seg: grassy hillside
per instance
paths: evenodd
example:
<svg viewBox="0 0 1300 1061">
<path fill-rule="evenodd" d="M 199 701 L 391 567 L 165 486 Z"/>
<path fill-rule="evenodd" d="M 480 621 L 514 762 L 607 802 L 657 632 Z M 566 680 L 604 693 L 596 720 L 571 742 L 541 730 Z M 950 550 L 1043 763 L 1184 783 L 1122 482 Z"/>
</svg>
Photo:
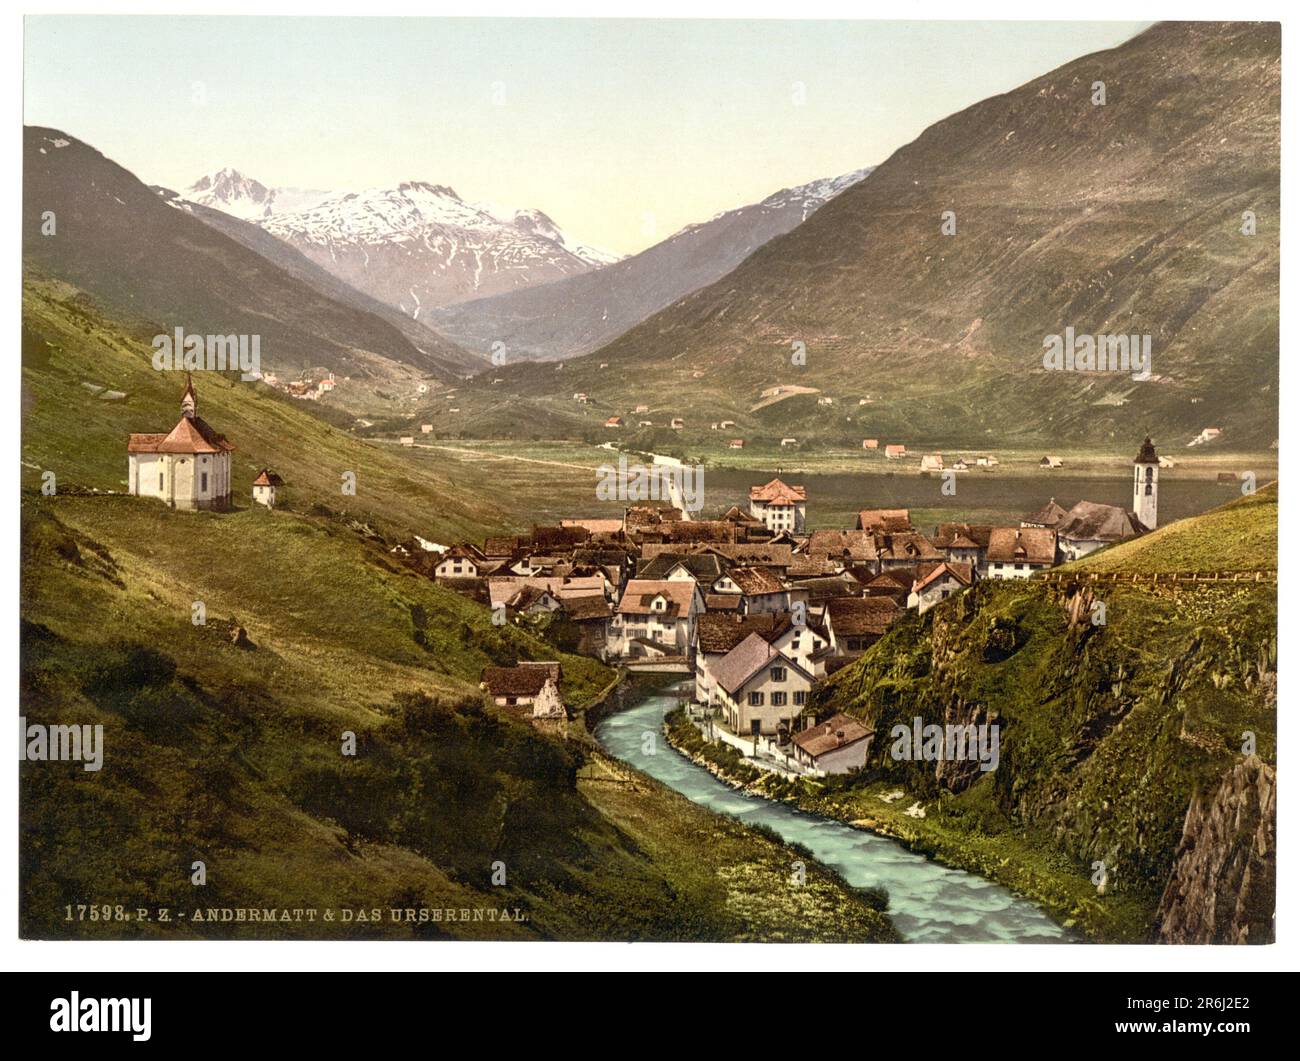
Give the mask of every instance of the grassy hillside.
<svg viewBox="0 0 1300 1061">
<path fill-rule="evenodd" d="M 132 432 L 167 431 L 177 422 L 184 374 L 154 371 L 148 337 L 104 313 L 80 291 L 52 280 L 26 283 L 23 301 L 24 486 L 39 486 L 42 471 L 54 471 L 60 491 L 76 489 L 125 492 L 127 485 L 126 438 Z M 445 540 L 468 534 L 476 537 L 519 522 L 519 516 L 494 501 L 491 486 L 456 481 L 437 465 L 425 464 L 415 474 L 406 458 L 392 447 L 362 442 L 344 426 L 327 420 L 264 385 L 239 382 L 236 375 L 195 373 L 200 415 L 235 444 L 232 467 L 237 505 L 249 502 L 252 480 L 264 466 L 278 471 L 286 480 L 285 501 L 300 512 L 318 504 L 371 521 L 379 529 Z M 356 496 L 341 494 L 342 472 L 356 473 Z M 126 395 L 119 399 L 97 397 L 98 388 Z"/>
<path fill-rule="evenodd" d="M 565 700 L 578 709 L 609 686 L 615 675 L 595 661 L 563 654 L 515 626 L 494 627 L 486 610 L 401 566 L 387 549 L 394 536 L 475 526 L 495 510 L 433 469 L 418 479 L 396 452 L 362 442 L 263 390 L 207 377 L 199 382 L 200 411 L 235 440 L 237 479 L 266 463 L 287 474 L 292 509 L 185 513 L 121 493 L 128 430 L 167 428 L 177 418 L 175 379 L 153 373 L 138 343 L 62 287 L 29 288 L 25 301 L 21 708 L 29 724 L 104 726 L 104 769 L 88 773 L 76 762 L 20 764 L 22 933 L 36 938 L 514 938 L 891 940 L 889 918 L 827 870 L 814 867 L 807 889 L 791 888 L 789 867 L 800 853 L 697 806 L 600 756 L 577 723 L 568 742 L 484 706 L 477 680 L 485 664 L 560 658 Z M 195 921 L 194 909 L 317 909 L 315 922 Z M 520 910 L 524 920 L 390 921 L 393 909 Z M 333 463 L 358 469 L 358 495 L 343 504 L 331 497 Z M 121 906 L 131 920 L 79 920 L 78 905 Z M 44 497 L 37 488 L 42 469 L 57 471 L 58 493 Z M 81 385 L 86 379 L 128 395 L 104 400 Z M 207 884 L 190 883 L 195 861 L 206 865 Z M 505 885 L 493 884 L 494 862 L 504 865 Z M 356 735 L 356 755 L 343 754 L 348 733 Z M 343 907 L 368 916 L 341 921 Z"/>
<path fill-rule="evenodd" d="M 734 418 L 739 436 L 770 438 L 787 434 L 826 445 L 870 438 L 971 448 L 1115 442 L 1150 433 L 1169 442 L 1188 441 L 1207 425 L 1223 428 L 1223 448 L 1264 449 L 1277 437 L 1280 81 L 1280 31 L 1270 23 L 1166 23 L 1114 49 L 1080 58 L 1003 95 L 984 100 L 934 125 L 792 231 L 765 244 L 726 277 L 668 307 L 599 351 L 564 366 L 509 366 L 487 374 L 505 383 L 480 389 L 485 416 L 513 395 L 517 423 L 560 410 L 574 391 L 589 391 L 604 409 L 624 415 L 641 402 L 662 416 L 684 416 L 692 426 Z M 1136 383 L 1128 374 L 1047 372 L 1042 367 L 1044 337 L 1068 328 L 1088 334 L 1141 333 L 1152 336 L 1152 380 Z M 813 387 L 836 404 L 819 408 L 806 396 L 756 410 L 763 389 L 776 384 Z M 1245 210 L 1256 214 L 1256 235 L 1241 234 Z M 941 231 L 942 213 L 956 214 L 956 234 Z M 1107 86 L 1104 106 L 1092 102 L 1098 81 Z M 794 362 L 799 343 L 807 362 Z"/>
<path fill-rule="evenodd" d="M 1194 519 L 1181 520 L 1161 527 L 1151 534 L 1118 544 L 1064 567 L 1064 571 L 1135 573 L 1203 573 L 1244 571 L 1277 571 L 1278 485 L 1273 483 Z"/>
<path fill-rule="evenodd" d="M 843 709 L 865 719 L 876 734 L 868 775 L 815 801 L 833 814 L 875 822 L 950 860 L 982 870 L 1036 897 L 1099 939 L 1136 941 L 1153 938 L 1160 928 L 1155 915 L 1183 838 L 1184 820 L 1193 799 L 1211 794 L 1242 760 L 1246 733 L 1253 734 L 1259 761 L 1276 764 L 1277 588 L 1264 584 L 1166 586 L 1103 584 L 1077 604 L 1062 587 L 1031 582 L 985 582 L 964 596 L 895 626 L 860 662 L 837 674 L 817 696 L 817 710 Z M 1276 557 L 1275 490 L 1165 529 L 1168 559 L 1154 536 L 1125 554 L 1117 548 L 1097 557 L 1091 566 L 1143 573 L 1191 563 L 1272 566 Z M 1001 757 L 998 769 L 985 774 L 964 764 L 894 761 L 890 728 L 919 716 L 928 724 L 995 722 L 1000 726 Z M 907 819 L 876 797 L 887 789 L 900 788 L 927 808 L 924 820 Z M 1252 942 L 1272 933 L 1272 907 L 1252 910 Z M 1227 881 L 1211 881 L 1209 918 L 1216 885 L 1221 907 L 1231 899 Z M 1092 879 L 1099 861 L 1107 866 L 1107 889 L 1100 895 Z M 1105 624 L 1091 622 L 1094 600 L 1105 604 Z M 1248 542 L 1252 556 L 1233 554 L 1237 540 Z M 1208 545 L 1223 542 L 1223 561 Z"/>
</svg>

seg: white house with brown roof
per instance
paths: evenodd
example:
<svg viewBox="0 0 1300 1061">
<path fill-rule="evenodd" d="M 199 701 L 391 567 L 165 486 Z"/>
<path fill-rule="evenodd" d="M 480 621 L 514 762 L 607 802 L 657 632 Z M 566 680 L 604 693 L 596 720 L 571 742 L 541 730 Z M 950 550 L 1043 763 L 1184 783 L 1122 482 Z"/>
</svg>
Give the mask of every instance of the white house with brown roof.
<svg viewBox="0 0 1300 1061">
<path fill-rule="evenodd" d="M 987 577 L 993 579 L 1029 578 L 1034 572 L 1051 567 L 1056 563 L 1057 549 L 1057 532 L 1049 528 L 1023 527 L 996 527 L 991 531 L 987 553 Z"/>
<path fill-rule="evenodd" d="M 451 547 L 444 552 L 434 570 L 435 580 L 458 579 L 478 579 L 484 572 L 486 558 L 477 547 L 469 543 L 463 543 Z"/>
<path fill-rule="evenodd" d="M 625 586 L 617 608 L 610 621 L 607 648 L 609 655 L 619 657 L 637 657 L 659 652 L 674 655 L 689 655 L 694 639 L 696 618 L 704 611 L 703 597 L 695 580 L 654 580 L 630 579 Z"/>
<path fill-rule="evenodd" d="M 132 433 L 128 441 L 128 472 L 129 494 L 156 498 L 177 509 L 228 509 L 231 501 L 231 457 L 234 447 L 197 415 L 197 396 L 192 382 L 189 378 L 181 400 L 181 418 L 170 432 L 149 434 Z"/>
<path fill-rule="evenodd" d="M 859 655 L 883 636 L 900 614 L 898 604 L 889 596 L 830 598 L 826 604 L 823 624 L 833 653 L 839 657 Z"/>
<path fill-rule="evenodd" d="M 812 771 L 824 774 L 842 774 L 865 766 L 873 735 L 860 721 L 840 712 L 828 720 L 795 734 L 792 740 L 794 759 L 801 765 Z"/>
<path fill-rule="evenodd" d="M 1081 500 L 1063 516 L 1055 528 L 1062 557 L 1067 560 L 1079 559 L 1107 545 L 1146 533 L 1148 528 L 1143 525 L 1134 512 L 1115 506 Z"/>
<path fill-rule="evenodd" d="M 918 614 L 923 614 L 936 604 L 969 588 L 975 580 L 974 567 L 968 563 L 945 562 L 936 565 L 925 574 L 915 580 L 908 598 L 908 607 L 917 609 Z"/>
<path fill-rule="evenodd" d="M 253 482 L 252 487 L 252 496 L 255 503 L 261 504 L 269 508 L 273 508 L 276 500 L 276 489 L 283 485 L 283 481 L 279 475 L 267 469 L 263 469 Z"/>
<path fill-rule="evenodd" d="M 802 712 L 815 679 L 809 672 L 773 646 L 760 633 L 751 633 L 712 668 L 716 683 L 716 703 L 722 710 L 726 724 L 734 733 L 744 735 L 776 735 L 782 728 L 790 731 L 794 719 Z"/>
<path fill-rule="evenodd" d="M 788 611 L 790 607 L 790 590 L 775 571 L 766 567 L 737 566 L 732 568 L 713 582 L 709 589 L 710 594 L 739 594 L 741 598 L 740 611 L 747 614 L 762 612 L 774 613 Z"/>
<path fill-rule="evenodd" d="M 751 516 L 762 521 L 767 528 L 773 532 L 786 531 L 800 533 L 804 530 L 806 510 L 806 489 L 802 486 L 788 486 L 777 477 L 764 485 L 751 487 L 749 494 Z"/>
</svg>

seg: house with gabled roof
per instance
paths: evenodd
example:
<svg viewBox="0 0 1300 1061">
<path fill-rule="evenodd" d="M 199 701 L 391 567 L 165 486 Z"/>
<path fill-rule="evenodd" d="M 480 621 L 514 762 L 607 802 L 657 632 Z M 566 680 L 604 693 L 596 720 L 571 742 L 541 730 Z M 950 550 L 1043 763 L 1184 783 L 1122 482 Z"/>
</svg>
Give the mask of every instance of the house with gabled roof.
<svg viewBox="0 0 1300 1061">
<path fill-rule="evenodd" d="M 956 563 L 945 561 L 931 566 L 929 570 L 914 581 L 908 599 L 908 607 L 917 609 L 918 614 L 923 614 L 936 604 L 969 588 L 976 579 L 975 568 L 969 563 Z"/>
<path fill-rule="evenodd" d="M 226 510 L 231 506 L 231 454 L 235 447 L 197 415 L 197 394 L 189 376 L 181 400 L 181 418 L 169 433 L 132 433 L 128 440 L 128 488 L 131 495 L 157 498 L 173 508 L 187 510 Z"/>
<path fill-rule="evenodd" d="M 795 734 L 792 739 L 792 751 L 796 762 L 810 771 L 820 774 L 842 774 L 865 766 L 873 735 L 859 720 L 843 713 L 838 713 L 825 722 L 813 725 Z"/>
<path fill-rule="evenodd" d="M 627 582 L 609 626 L 608 649 L 610 656 L 633 657 L 649 655 L 657 647 L 659 654 L 689 655 L 693 642 L 697 617 L 704 611 L 703 596 L 695 580 L 654 580 L 632 579 Z"/>
<path fill-rule="evenodd" d="M 488 566 L 487 558 L 477 547 L 470 543 L 461 543 L 451 547 L 444 552 L 434 569 L 434 576 L 437 581 L 460 579 L 478 579 L 484 575 Z"/>
<path fill-rule="evenodd" d="M 1029 578 L 1034 572 L 1054 566 L 1057 558 L 1057 533 L 1053 529 L 1032 527 L 996 527 L 991 531 L 987 557 L 987 577 L 993 579 Z"/>
<path fill-rule="evenodd" d="M 906 532 L 914 530 L 908 509 L 878 509 L 874 510 L 862 510 L 858 511 L 856 529 L 876 533 L 891 533 Z"/>
<path fill-rule="evenodd" d="M 907 456 L 907 450 L 905 444 L 887 444 L 885 447 L 885 455 L 887 459 L 901 459 Z"/>
<path fill-rule="evenodd" d="M 1108 545 L 1144 534 L 1148 532 L 1135 513 L 1117 506 L 1085 501 L 1080 501 L 1063 516 L 1056 527 L 1057 541 L 1064 560 L 1078 559 Z"/>
<path fill-rule="evenodd" d="M 717 662 L 712 671 L 715 682 L 715 703 L 721 708 L 725 724 L 737 735 L 773 735 L 791 730 L 793 722 L 803 711 L 815 680 L 812 674 L 779 650 L 760 634 L 755 632 L 750 634 Z"/>
<path fill-rule="evenodd" d="M 770 568 L 758 566 L 733 566 L 709 586 L 709 594 L 738 594 L 741 599 L 741 612 L 747 614 L 758 612 L 781 612 L 789 610 L 791 601 L 790 591 L 778 573 Z"/>
<path fill-rule="evenodd" d="M 804 529 L 806 510 L 806 489 L 802 486 L 789 486 L 777 477 L 764 485 L 751 487 L 749 493 L 750 515 L 760 520 L 773 532 L 785 530 L 800 534 Z"/>
<path fill-rule="evenodd" d="M 263 469 L 254 480 L 252 486 L 252 497 L 254 502 L 272 509 L 275 505 L 277 488 L 284 485 L 283 480 L 278 474 L 268 469 Z"/>
<path fill-rule="evenodd" d="M 984 573 L 989 538 L 993 529 L 992 525 L 982 525 L 959 522 L 945 522 L 938 525 L 933 541 L 935 548 L 944 554 L 945 559 L 951 562 L 972 564 L 979 575 Z"/>
<path fill-rule="evenodd" d="M 824 623 L 830 646 L 836 656 L 849 657 L 861 654 L 884 634 L 902 612 L 891 597 L 875 597 L 855 597 L 833 598 L 827 602 Z"/>
<path fill-rule="evenodd" d="M 883 534 L 877 536 L 877 547 L 881 570 L 893 567 L 909 567 L 921 563 L 942 561 L 945 557 L 926 536 L 916 531 Z"/>
</svg>

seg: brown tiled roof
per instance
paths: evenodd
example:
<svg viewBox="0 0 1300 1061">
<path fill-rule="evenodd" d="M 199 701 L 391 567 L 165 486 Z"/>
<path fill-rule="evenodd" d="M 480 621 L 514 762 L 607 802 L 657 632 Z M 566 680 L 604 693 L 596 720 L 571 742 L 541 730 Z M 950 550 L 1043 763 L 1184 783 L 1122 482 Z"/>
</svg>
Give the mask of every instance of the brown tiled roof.
<svg viewBox="0 0 1300 1061">
<path fill-rule="evenodd" d="M 490 694 L 494 696 L 537 696 L 545 684 L 552 676 L 545 667 L 525 666 L 508 667 L 490 666 L 483 669 L 481 679 Z"/>
<path fill-rule="evenodd" d="M 617 518 L 611 519 L 562 519 L 560 525 L 561 529 L 574 528 L 586 529 L 591 535 L 604 534 L 617 534 L 622 532 L 623 526 L 623 521 Z"/>
<path fill-rule="evenodd" d="M 636 577 L 653 580 L 666 578 L 669 572 L 678 565 L 682 566 L 696 579 L 710 584 L 722 575 L 723 569 L 720 558 L 714 554 L 704 553 L 677 553 L 665 552 L 641 561 Z"/>
<path fill-rule="evenodd" d="M 760 633 L 751 633 L 713 665 L 713 674 L 719 686 L 730 694 L 734 694 L 761 670 L 769 664 L 779 660 L 788 668 L 798 672 L 811 680 L 812 676 L 797 664 L 781 654 Z"/>
<path fill-rule="evenodd" d="M 1113 542 L 1143 534 L 1147 529 L 1140 522 L 1134 513 L 1115 506 L 1085 501 L 1079 501 L 1065 516 L 1056 527 L 1058 535 L 1068 540 Z"/>
<path fill-rule="evenodd" d="M 662 614 L 671 618 L 689 614 L 692 597 L 696 590 L 694 581 L 648 580 L 633 579 L 628 581 L 618 607 L 618 613 L 637 615 Z M 652 612 L 651 603 L 657 596 L 663 596 L 668 602 L 668 608 L 662 612 Z"/>
<path fill-rule="evenodd" d="M 890 533 L 903 532 L 912 530 L 909 509 L 880 509 L 876 510 L 859 510 L 857 529 L 868 531 Z"/>
<path fill-rule="evenodd" d="M 519 540 L 514 536 L 494 536 L 486 539 L 484 543 L 483 554 L 488 557 L 507 558 L 513 556 L 520 547 Z"/>
<path fill-rule="evenodd" d="M 252 485 L 257 486 L 269 486 L 278 487 L 284 485 L 283 481 L 279 475 L 264 468 L 254 481 Z"/>
<path fill-rule="evenodd" d="M 1001 563 L 1022 562 L 1049 565 L 1055 562 L 1056 546 L 1056 532 L 1049 528 L 996 527 L 992 532 L 987 555 L 988 561 Z"/>
<path fill-rule="evenodd" d="M 979 525 L 956 522 L 945 522 L 938 525 L 933 543 L 940 549 L 955 548 L 987 548 L 989 537 L 993 529 L 992 525 Z"/>
<path fill-rule="evenodd" d="M 950 576 L 962 585 L 967 586 L 971 585 L 973 578 L 972 564 L 967 563 L 944 562 L 934 565 L 930 571 L 917 579 L 913 586 L 913 591 L 918 592 L 946 576 Z"/>
<path fill-rule="evenodd" d="M 843 566 L 823 555 L 813 556 L 805 554 L 795 554 L 785 572 L 787 578 L 804 580 L 835 576 Z"/>
<path fill-rule="evenodd" d="M 762 486 L 751 487 L 749 493 L 750 500 L 782 505 L 792 504 L 806 501 L 806 489 L 802 486 L 789 486 L 778 478 L 774 479 Z"/>
<path fill-rule="evenodd" d="M 563 611 L 571 619 L 577 622 L 605 619 L 609 618 L 611 612 L 610 607 L 603 595 L 588 595 L 566 598 L 561 601 Z"/>
<path fill-rule="evenodd" d="M 729 652 L 748 636 L 755 633 L 769 641 L 773 640 L 790 628 L 792 621 L 790 613 L 759 613 L 743 615 L 709 613 L 700 617 L 697 627 L 697 642 L 700 651 L 712 654 Z"/>
<path fill-rule="evenodd" d="M 825 530 L 815 531 L 810 535 L 807 547 L 808 554 L 835 557 L 858 562 L 870 562 L 878 558 L 873 531 L 860 529 L 851 531 L 833 530 Z"/>
<path fill-rule="evenodd" d="M 1043 508 L 1036 512 L 1022 517 L 1021 522 L 1054 529 L 1066 515 L 1066 510 L 1052 498 Z"/>
<path fill-rule="evenodd" d="M 754 526 L 762 525 L 762 521 L 742 510 L 738 506 L 732 505 L 720 518 L 721 520 L 734 523 Z"/>
<path fill-rule="evenodd" d="M 882 635 L 899 615 L 899 607 L 890 597 L 862 597 L 834 598 L 827 602 L 827 612 L 830 623 L 838 636 L 849 636 L 873 633 Z"/>
<path fill-rule="evenodd" d="M 233 451 L 234 446 L 199 417 L 187 417 L 183 416 L 173 429 L 165 435 L 149 434 L 132 434 L 128 442 L 128 453 L 196 454 L 203 453 L 217 453 Z"/>
<path fill-rule="evenodd" d="M 856 719 L 842 713 L 838 713 L 826 722 L 795 734 L 792 739 L 795 744 L 808 755 L 815 758 L 855 743 L 871 736 L 871 732 Z"/>
<path fill-rule="evenodd" d="M 780 593 L 785 588 L 779 576 L 770 569 L 763 567 L 738 566 L 730 569 L 728 576 L 738 587 L 743 595 L 750 596 Z"/>
<path fill-rule="evenodd" d="M 881 557 L 893 560 L 903 560 L 914 563 L 929 560 L 943 560 L 943 554 L 921 533 L 913 531 L 901 533 L 883 534 L 879 550 Z"/>
<path fill-rule="evenodd" d="M 861 596 L 862 586 L 857 581 L 847 581 L 840 577 L 820 577 L 818 578 L 806 579 L 798 583 L 797 589 L 806 592 L 809 602 L 815 602 L 840 597 Z"/>
<path fill-rule="evenodd" d="M 735 593 L 725 593 L 723 594 L 705 594 L 705 608 L 711 612 L 740 612 L 743 596 Z"/>
</svg>

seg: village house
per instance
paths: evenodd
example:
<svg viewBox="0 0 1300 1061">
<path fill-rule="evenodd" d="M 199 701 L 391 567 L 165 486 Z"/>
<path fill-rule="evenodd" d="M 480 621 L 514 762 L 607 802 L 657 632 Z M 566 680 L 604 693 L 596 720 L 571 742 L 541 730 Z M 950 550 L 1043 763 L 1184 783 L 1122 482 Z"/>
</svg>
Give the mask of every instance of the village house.
<svg viewBox="0 0 1300 1061">
<path fill-rule="evenodd" d="M 944 466 L 943 458 L 941 454 L 927 454 L 922 456 L 919 469 L 923 472 L 938 472 L 943 470 Z"/>
<path fill-rule="evenodd" d="M 607 634 L 611 611 L 609 603 L 601 593 L 563 598 L 560 603 L 563 615 L 573 624 L 577 639 L 573 651 L 604 661 L 607 653 Z"/>
<path fill-rule="evenodd" d="M 789 486 L 776 477 L 764 485 L 751 487 L 749 492 L 750 514 L 755 518 L 761 520 L 768 529 L 774 532 L 785 530 L 802 534 L 805 525 L 806 505 L 806 489 L 802 486 Z"/>
<path fill-rule="evenodd" d="M 822 396 L 817 399 L 818 406 L 829 406 L 833 404 L 833 398 L 826 396 Z"/>
<path fill-rule="evenodd" d="M 873 735 L 860 721 L 842 713 L 838 713 L 825 722 L 809 727 L 794 735 L 792 739 L 794 759 L 802 766 L 819 774 L 843 774 L 865 766 Z"/>
<path fill-rule="evenodd" d="M 1044 455 L 1039 462 L 1039 468 L 1052 469 L 1057 469 L 1063 467 L 1063 460 L 1059 456 L 1051 455 Z"/>
<path fill-rule="evenodd" d="M 968 563 L 954 563 L 946 561 L 936 565 L 926 574 L 914 582 L 908 600 L 908 607 L 917 609 L 918 614 L 923 614 L 936 604 L 969 588 L 975 580 L 974 567 Z"/>
<path fill-rule="evenodd" d="M 736 422 L 732 420 L 722 420 L 719 425 L 721 429 L 725 430 L 733 428 L 736 426 Z"/>
<path fill-rule="evenodd" d="M 638 414 L 648 413 L 648 405 L 644 404 L 637 404 L 632 412 Z"/>
<path fill-rule="evenodd" d="M 901 459 L 907 456 L 906 446 L 902 444 L 887 444 L 885 447 L 885 455 L 887 459 Z"/>
<path fill-rule="evenodd" d="M 173 508 L 187 510 L 224 510 L 231 507 L 231 455 L 235 447 L 197 415 L 197 395 L 189 377 L 181 399 L 181 418 L 170 432 L 152 434 L 132 433 L 128 440 L 128 481 L 130 495 L 158 498 Z"/>
<path fill-rule="evenodd" d="M 680 430 L 684 429 L 684 419 L 679 417 L 673 417 L 670 423 L 670 428 L 674 430 Z"/>
<path fill-rule="evenodd" d="M 737 735 L 773 735 L 790 731 L 792 722 L 802 711 L 815 680 L 812 675 L 777 649 L 758 633 L 752 633 L 713 666 L 715 703 L 721 708 L 726 725 Z"/>
<path fill-rule="evenodd" d="M 993 527 L 989 525 L 976 525 L 967 523 L 945 522 L 938 525 L 933 541 L 936 548 L 943 553 L 948 562 L 972 564 L 981 577 L 985 572 L 988 543 Z"/>
<path fill-rule="evenodd" d="M 909 532 L 914 530 L 908 509 L 880 509 L 876 510 L 860 510 L 857 517 L 856 528 L 873 534 Z"/>
<path fill-rule="evenodd" d="M 1081 558 L 1105 546 L 1149 532 L 1135 514 L 1116 506 L 1086 501 L 1080 501 L 1064 515 L 1055 529 L 1062 558 L 1067 561 Z"/>
<path fill-rule="evenodd" d="M 736 566 L 714 581 L 709 588 L 709 594 L 739 594 L 741 598 L 740 611 L 744 614 L 788 611 L 791 603 L 790 592 L 778 574 L 769 568 L 759 567 Z"/>
<path fill-rule="evenodd" d="M 882 571 L 894 567 L 908 567 L 927 562 L 939 562 L 945 559 L 944 554 L 919 531 L 877 534 L 877 550 L 879 558 L 879 566 Z"/>
<path fill-rule="evenodd" d="M 442 556 L 434 570 L 435 579 L 439 581 L 466 579 L 478 579 L 484 575 L 487 559 L 479 549 L 470 543 L 462 543 L 449 548 Z"/>
<path fill-rule="evenodd" d="M 620 416 L 610 416 L 605 423 L 606 428 L 622 428 L 624 425 L 624 419 Z"/>
<path fill-rule="evenodd" d="M 742 449 L 746 442 L 742 439 L 730 439 L 727 446 L 731 449 Z"/>
<path fill-rule="evenodd" d="M 1056 563 L 1057 551 L 1057 537 L 1055 531 L 1047 528 L 1009 527 L 996 527 L 991 531 L 987 555 L 987 577 L 993 579 L 1029 578 L 1034 572 L 1051 567 Z"/>
<path fill-rule="evenodd" d="M 1036 512 L 1022 517 L 1020 527 L 1029 527 L 1055 529 L 1066 515 L 1066 510 L 1052 497 L 1046 505 Z"/>
<path fill-rule="evenodd" d="M 798 440 L 793 437 L 785 437 L 780 440 L 780 448 L 788 448 L 796 446 L 798 444 Z"/>
<path fill-rule="evenodd" d="M 878 569 L 878 556 L 874 531 L 858 529 L 853 531 L 830 530 L 814 531 L 809 537 L 806 547 L 807 557 L 836 562 L 840 571 L 854 566 Z M 817 574 L 829 573 L 818 570 Z"/>
<path fill-rule="evenodd" d="M 433 425 L 430 423 L 422 423 L 420 426 L 421 433 L 426 435 L 432 433 L 433 429 Z"/>
<path fill-rule="evenodd" d="M 253 501 L 272 509 L 276 502 L 276 489 L 284 485 L 281 477 L 277 474 L 264 468 L 252 483 L 252 493 Z"/>
<path fill-rule="evenodd" d="M 561 677 L 560 663 L 551 661 L 539 662 L 521 662 L 513 667 L 488 666 L 482 670 L 480 687 L 486 691 L 496 706 L 525 709 L 523 713 L 530 717 L 565 717 L 565 712 L 558 688 Z"/>
<path fill-rule="evenodd" d="M 879 439 L 864 439 L 862 442 L 862 448 L 872 450 L 878 449 L 879 445 Z"/>
<path fill-rule="evenodd" d="M 703 596 L 694 580 L 649 580 L 631 579 L 625 586 L 617 609 L 610 622 L 607 640 L 608 652 L 611 656 L 632 658 L 653 654 L 689 655 L 693 642 L 697 617 L 704 611 Z"/>
<path fill-rule="evenodd" d="M 838 657 L 852 657 L 861 654 L 883 635 L 900 614 L 899 606 L 889 596 L 835 598 L 827 602 L 824 625 L 832 652 Z"/>
</svg>

